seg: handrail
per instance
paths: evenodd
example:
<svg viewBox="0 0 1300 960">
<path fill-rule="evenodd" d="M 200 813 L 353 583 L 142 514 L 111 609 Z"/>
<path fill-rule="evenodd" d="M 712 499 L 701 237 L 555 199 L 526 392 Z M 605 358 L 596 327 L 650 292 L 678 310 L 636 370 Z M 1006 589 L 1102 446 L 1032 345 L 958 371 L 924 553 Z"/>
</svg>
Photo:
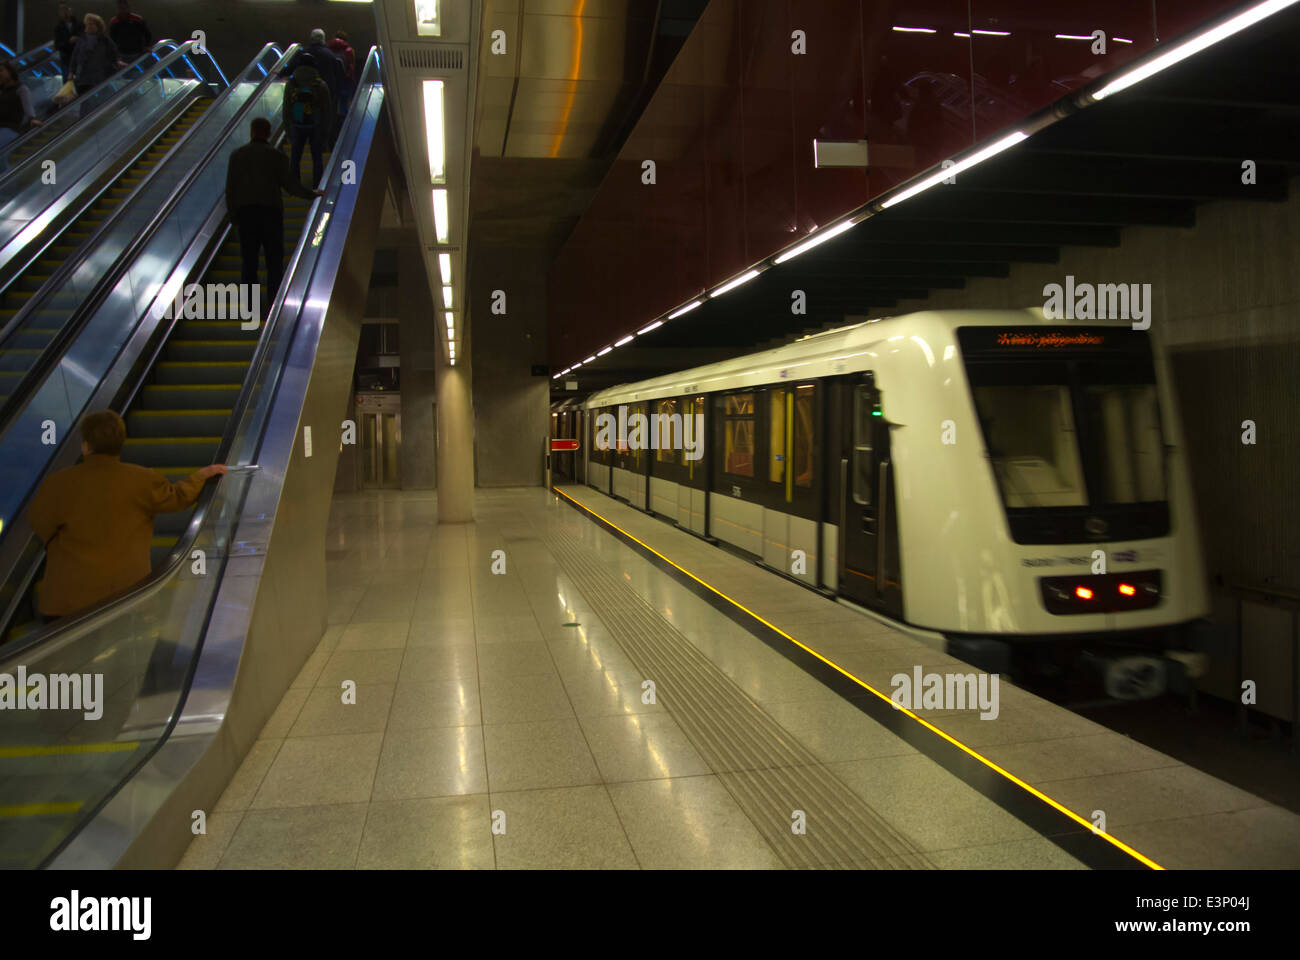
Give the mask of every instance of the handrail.
<svg viewBox="0 0 1300 960">
<path fill-rule="evenodd" d="M 189 551 L 205 521 L 208 508 L 216 492 L 216 485 L 205 485 L 190 520 L 167 559 L 143 580 L 81 612 L 62 617 L 54 624 L 0 648 L 0 667 L 15 661 L 32 648 L 56 642 L 65 635 L 119 605 L 139 599 L 157 589 L 175 574 L 188 557 Z M 312 202 L 302 233 L 283 274 L 284 279 L 274 299 L 239 394 L 232 411 L 214 462 L 222 462 L 227 459 L 244 423 L 263 368 L 268 366 L 270 349 L 284 309 L 285 299 L 306 250 L 317 233 L 322 232 L 329 220 L 321 217 L 321 197 Z M 351 110 L 337 141 L 345 144 L 354 127 L 360 126 L 362 111 Z M 374 61 L 374 76 L 380 79 L 379 66 L 381 59 L 378 47 L 374 47 L 358 77 L 367 77 Z M 323 182 L 331 183 L 341 161 L 341 150 L 332 153 L 323 175 Z M 254 449 L 254 457 L 260 452 L 266 428 L 263 422 Z M 272 395 L 279 387 L 279 371 L 273 371 Z M 292 337 L 292 330 L 284 347 Z"/>
<path fill-rule="evenodd" d="M 106 97 L 84 116 L 80 116 L 46 144 L 46 150 L 62 144 L 65 139 L 80 132 L 79 124 L 98 117 L 107 105 L 113 104 L 115 109 L 130 92 L 135 91 L 142 84 L 184 59 L 201 83 L 205 78 L 188 58 L 185 48 L 193 45 L 196 41 L 188 40 L 179 44 L 167 38 L 157 42 L 149 53 L 111 76 L 103 83 L 109 83 L 134 70 L 140 70 L 140 75 Z M 46 127 L 57 119 L 57 115 L 44 124 L 29 131 L 4 146 L 5 153 L 9 154 L 23 147 L 33 139 L 49 132 Z M 17 174 L 29 164 L 40 160 L 40 154 L 34 154 L 0 174 L 1 181 Z M 208 53 L 208 58 L 220 76 L 224 77 L 214 58 Z M 170 46 L 170 52 L 160 57 L 160 50 Z M 157 57 L 152 63 L 145 63 L 146 56 Z M 98 90 L 85 95 L 94 96 Z"/>
<path fill-rule="evenodd" d="M 111 270 L 102 277 L 54 338 L 45 346 L 35 364 L 27 371 L 0 408 L 0 437 L 8 428 L 11 420 L 26 404 L 31 394 L 44 380 L 57 360 L 80 331 L 89 317 L 104 301 L 141 248 L 147 244 L 157 229 L 229 137 L 245 119 L 248 109 L 276 79 L 272 72 L 260 82 L 248 101 L 225 125 L 204 157 L 186 173 L 169 198 L 153 215 L 143 229 L 122 252 Z M 133 197 L 148 187 L 162 172 L 170 159 L 199 134 L 201 127 L 197 124 L 189 129 L 142 180 L 132 193 Z M 17 335 L 30 315 L 43 306 L 44 298 L 31 297 L 0 333 L 0 349 L 4 349 L 7 340 Z M 129 204 L 123 203 L 99 226 L 82 248 L 91 247 L 126 216 Z M 57 290 L 80 266 L 83 258 L 74 257 L 64 262 L 45 284 L 50 290 Z M 276 44 L 267 44 L 254 60 L 254 66 L 269 50 L 279 52 Z M 233 96 L 235 87 L 231 84 L 216 100 Z M 282 54 L 276 64 L 283 63 L 287 54 Z"/>
</svg>

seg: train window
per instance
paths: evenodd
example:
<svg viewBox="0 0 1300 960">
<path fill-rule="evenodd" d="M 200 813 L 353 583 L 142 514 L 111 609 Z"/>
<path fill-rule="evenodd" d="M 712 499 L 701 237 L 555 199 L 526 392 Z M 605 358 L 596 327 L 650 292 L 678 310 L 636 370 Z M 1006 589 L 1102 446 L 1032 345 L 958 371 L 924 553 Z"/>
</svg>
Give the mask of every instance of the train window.
<svg viewBox="0 0 1300 960">
<path fill-rule="evenodd" d="M 793 461 L 791 468 L 794 472 L 794 484 L 799 487 L 808 488 L 812 487 L 813 469 L 813 448 L 815 440 L 814 415 L 816 385 L 802 385 L 796 388 L 794 406 L 794 438 Z"/>
<path fill-rule="evenodd" d="M 678 401 L 674 400 L 660 400 L 656 405 L 660 418 L 657 426 L 658 436 L 654 439 L 657 450 L 656 457 L 658 461 L 676 464 L 680 462 L 682 455 L 681 450 L 683 439 L 681 428 L 674 425 L 674 417 L 679 424 L 681 420 Z"/>
<path fill-rule="evenodd" d="M 1010 386 L 976 386 L 974 393 L 988 449 L 1007 507 L 1072 506 L 1086 505 L 1087 500 L 1069 386 L 1054 384 L 1025 384 Z"/>
<path fill-rule="evenodd" d="M 750 393 L 727 395 L 724 399 L 724 473 L 747 477 L 754 477 L 754 395 Z"/>
<path fill-rule="evenodd" d="M 780 389 L 769 390 L 769 478 L 771 482 L 784 482 L 786 466 L 786 401 L 787 391 Z"/>
<path fill-rule="evenodd" d="M 859 385 L 856 389 L 854 420 L 852 482 L 852 493 L 855 503 L 870 506 L 873 501 L 872 496 L 874 488 L 873 473 L 873 442 L 875 402 L 876 396 L 874 389 L 867 385 Z"/>
<path fill-rule="evenodd" d="M 1095 450 L 1090 462 L 1100 465 L 1104 503 L 1133 503 L 1163 501 L 1165 497 L 1163 441 L 1160 424 L 1157 390 L 1154 384 L 1110 386 L 1097 385 L 1085 387 L 1084 394 L 1090 423 L 1095 426 L 1090 440 Z"/>
</svg>

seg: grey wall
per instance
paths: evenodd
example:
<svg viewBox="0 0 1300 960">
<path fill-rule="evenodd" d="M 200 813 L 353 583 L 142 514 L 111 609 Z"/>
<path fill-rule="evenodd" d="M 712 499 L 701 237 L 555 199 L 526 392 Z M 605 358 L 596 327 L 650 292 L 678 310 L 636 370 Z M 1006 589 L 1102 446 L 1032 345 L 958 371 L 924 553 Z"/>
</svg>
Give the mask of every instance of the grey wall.
<svg viewBox="0 0 1300 960">
<path fill-rule="evenodd" d="M 470 258 L 471 353 L 476 444 L 476 484 L 482 488 L 543 484 L 543 446 L 549 436 L 549 376 L 531 376 L 531 366 L 546 363 L 546 254 L 533 250 L 490 247 Z M 506 292 L 506 315 L 491 314 L 492 292 L 499 289 Z"/>
<path fill-rule="evenodd" d="M 1059 264 L 1015 264 L 1009 278 L 972 280 L 964 290 L 939 291 L 926 300 L 871 313 L 870 317 L 933 307 L 1020 307 L 1044 305 L 1043 287 L 1073 273 L 1077 281 L 1152 283 L 1153 306 L 1151 334 L 1168 352 L 1198 504 L 1208 576 L 1213 580 L 1300 587 L 1300 385 L 1300 201 L 1294 193 L 1288 203 L 1215 203 L 1199 206 L 1194 229 L 1132 228 L 1125 230 L 1119 248 L 1065 248 Z M 1241 423 L 1248 418 L 1258 423 L 1258 444 L 1252 447 L 1241 444 Z"/>
</svg>

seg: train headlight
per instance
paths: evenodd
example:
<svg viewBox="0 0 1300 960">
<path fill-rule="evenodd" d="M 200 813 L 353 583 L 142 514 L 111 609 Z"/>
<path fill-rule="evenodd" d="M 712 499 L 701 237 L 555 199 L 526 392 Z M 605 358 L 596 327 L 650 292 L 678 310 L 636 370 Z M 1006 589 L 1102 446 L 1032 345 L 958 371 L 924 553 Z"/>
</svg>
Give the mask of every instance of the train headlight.
<svg viewBox="0 0 1300 960">
<path fill-rule="evenodd" d="M 1076 597 L 1083 600 L 1090 600 L 1093 598 L 1094 594 L 1093 590 L 1087 587 L 1081 585 L 1076 587 L 1074 592 Z"/>
<path fill-rule="evenodd" d="M 1137 591 L 1136 587 L 1131 584 L 1125 583 L 1118 584 L 1118 592 L 1122 595 L 1128 597 L 1132 597 L 1136 595 Z"/>
</svg>

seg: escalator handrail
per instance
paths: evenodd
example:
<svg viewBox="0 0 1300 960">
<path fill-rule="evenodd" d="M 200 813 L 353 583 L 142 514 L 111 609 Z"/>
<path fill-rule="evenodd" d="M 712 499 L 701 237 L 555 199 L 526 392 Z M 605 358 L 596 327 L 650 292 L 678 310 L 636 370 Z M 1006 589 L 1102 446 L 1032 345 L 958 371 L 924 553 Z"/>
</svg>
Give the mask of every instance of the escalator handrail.
<svg viewBox="0 0 1300 960">
<path fill-rule="evenodd" d="M 179 570 L 206 519 L 207 510 L 216 491 L 216 484 L 207 484 L 202 491 L 190 520 L 167 559 L 140 582 L 80 612 L 61 617 L 57 622 L 0 648 L 0 672 L 34 648 L 57 642 L 71 631 L 110 612 L 112 608 L 139 598 L 159 588 Z M 310 215 L 284 273 L 284 278 L 267 318 L 214 462 L 222 462 L 229 456 L 249 406 L 261 367 L 266 366 L 270 344 L 284 308 L 285 296 L 314 234 L 321 229 L 322 198 L 315 198 L 309 211 Z M 346 143 L 353 128 L 361 124 L 363 111 L 357 107 L 364 91 L 383 82 L 380 68 L 382 57 L 378 47 L 372 47 L 370 55 L 358 76 L 363 82 L 373 68 L 374 79 L 368 87 L 358 84 L 350 110 L 337 139 L 338 144 Z M 340 163 L 341 150 L 332 153 L 323 175 L 323 182 L 331 183 Z M 260 451 L 267 427 L 262 423 L 255 448 Z M 290 331 L 284 342 L 286 351 L 294 333 Z M 279 376 L 271 390 L 278 391 Z M 138 391 L 138 382 L 131 392 Z"/>
<path fill-rule="evenodd" d="M 66 138 L 79 133 L 86 128 L 78 129 L 82 123 L 100 115 L 109 104 L 113 104 L 115 109 L 129 92 L 136 90 L 141 84 L 183 60 L 188 64 L 200 83 L 206 82 L 204 76 L 188 58 L 185 48 L 193 45 L 197 42 L 190 39 L 179 44 L 166 38 L 157 42 L 146 56 L 158 57 L 152 64 L 142 64 L 143 56 L 103 82 L 108 82 L 132 70 L 140 69 L 141 74 L 107 97 L 84 117 L 80 117 L 46 144 L 43 149 L 10 168 L 0 175 L 0 181 L 16 175 L 29 164 L 39 160 L 44 152 L 61 145 Z M 5 146 L 6 155 L 13 153 L 44 132 L 44 124 L 28 131 Z M 208 57 L 218 74 L 224 77 L 214 59 L 209 52 Z M 169 47 L 170 51 L 164 55 L 160 55 L 163 47 Z M 70 109 L 75 100 L 62 109 Z"/>
<path fill-rule="evenodd" d="M 57 55 L 53 41 L 49 41 L 44 44 L 18 55 L 13 54 L 6 45 L 0 44 L 0 48 L 9 53 L 8 60 L 21 73 L 40 65 Z"/>
<path fill-rule="evenodd" d="M 259 100 L 269 86 L 278 80 L 274 70 L 262 79 L 243 107 L 227 122 L 201 160 L 184 175 L 166 202 L 158 208 L 143 229 L 131 241 L 114 264 L 100 279 L 42 352 L 0 407 L 0 440 L 5 435 L 14 417 L 23 409 L 31 394 L 44 380 L 68 346 L 109 294 L 142 247 L 148 243 L 157 229 L 230 137 L 245 120 L 249 105 Z M 127 214 L 130 200 L 146 189 L 180 150 L 200 131 L 201 123 L 196 123 L 180 138 L 138 184 L 127 199 L 97 228 L 81 249 L 89 250 Z M 0 333 L 0 350 L 4 350 L 7 340 L 17 335 L 30 315 L 43 305 L 45 298 L 39 294 L 30 298 Z M 63 282 L 81 266 L 85 258 L 74 255 L 62 264 L 41 289 L 52 291 L 60 290 Z M 268 51 L 280 53 L 278 45 L 268 43 L 252 62 L 255 66 Z M 223 99 L 233 95 L 235 85 L 230 85 L 214 100 L 213 109 Z M 281 52 L 276 66 L 284 63 L 290 54 Z"/>
</svg>

